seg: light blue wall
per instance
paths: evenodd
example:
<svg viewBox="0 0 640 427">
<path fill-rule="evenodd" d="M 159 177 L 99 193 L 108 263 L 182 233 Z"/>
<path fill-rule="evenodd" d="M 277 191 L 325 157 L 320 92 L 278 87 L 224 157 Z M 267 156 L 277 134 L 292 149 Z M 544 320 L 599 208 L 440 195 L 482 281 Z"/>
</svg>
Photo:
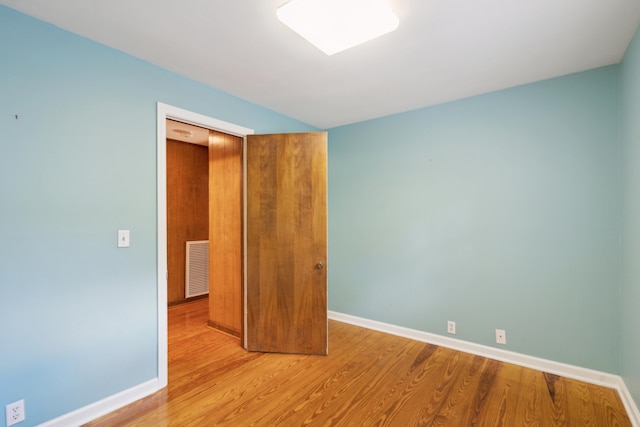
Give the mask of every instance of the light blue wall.
<svg viewBox="0 0 640 427">
<path fill-rule="evenodd" d="M 623 245 L 622 280 L 622 348 L 621 353 L 622 375 L 637 404 L 640 405 L 640 32 L 638 32 L 627 52 L 621 67 L 621 113 L 622 205 L 622 241 Z"/>
<path fill-rule="evenodd" d="M 444 335 L 448 319 L 458 322 L 456 338 L 495 347 L 495 328 L 506 329 L 508 350 L 612 373 L 619 373 L 619 223 L 618 68 L 613 66 L 329 130 L 329 174 L 330 310 Z"/>
<path fill-rule="evenodd" d="M 309 126 L 199 84 L 0 6 L 0 233 L 0 323 L 3 338 L 0 345 L 0 426 L 4 426 L 4 404 L 26 398 L 27 420 L 20 426 L 36 425 L 155 377 L 157 372 L 156 217 L 156 101 L 162 102 L 257 130 L 261 133 L 316 130 Z M 131 248 L 116 249 L 117 229 L 131 229 Z"/>
</svg>

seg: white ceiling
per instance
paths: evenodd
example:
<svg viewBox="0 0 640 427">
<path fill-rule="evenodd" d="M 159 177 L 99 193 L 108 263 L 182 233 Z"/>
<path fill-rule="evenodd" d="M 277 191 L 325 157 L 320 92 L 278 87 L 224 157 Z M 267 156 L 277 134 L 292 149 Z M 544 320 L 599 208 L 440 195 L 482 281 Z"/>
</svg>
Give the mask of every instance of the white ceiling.
<svg viewBox="0 0 640 427">
<path fill-rule="evenodd" d="M 321 128 L 328 128 L 387 115 L 620 62 L 640 20 L 640 0 L 391 0 L 400 21 L 399 30 L 362 45 L 328 57 L 277 21 L 275 9 L 288 0 L 165 0 L 143 1 L 119 0 L 0 0 L 0 3 L 236 96 Z"/>
</svg>

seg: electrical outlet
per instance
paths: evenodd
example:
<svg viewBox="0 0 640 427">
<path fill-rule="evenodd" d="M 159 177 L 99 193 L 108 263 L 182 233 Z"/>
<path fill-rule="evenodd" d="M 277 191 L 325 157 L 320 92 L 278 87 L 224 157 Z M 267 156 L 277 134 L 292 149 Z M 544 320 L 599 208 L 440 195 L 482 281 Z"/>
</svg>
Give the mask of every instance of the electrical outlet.
<svg viewBox="0 0 640 427">
<path fill-rule="evenodd" d="M 453 321 L 448 321 L 447 328 L 447 332 L 450 334 L 456 334 L 456 323 Z"/>
<path fill-rule="evenodd" d="M 6 408 L 6 426 L 8 427 L 25 420 L 26 416 L 25 415 L 25 410 L 24 399 L 21 400 L 7 405 L 6 404 L 5 410 Z"/>
<path fill-rule="evenodd" d="M 496 343 L 501 344 L 506 344 L 506 334 L 505 330 L 496 329 Z"/>
</svg>

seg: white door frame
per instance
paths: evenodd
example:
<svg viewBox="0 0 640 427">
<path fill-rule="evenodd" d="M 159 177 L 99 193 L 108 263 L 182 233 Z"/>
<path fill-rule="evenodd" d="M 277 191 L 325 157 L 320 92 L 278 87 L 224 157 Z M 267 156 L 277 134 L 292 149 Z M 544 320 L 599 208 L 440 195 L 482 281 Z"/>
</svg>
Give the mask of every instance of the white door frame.
<svg viewBox="0 0 640 427">
<path fill-rule="evenodd" d="M 254 130 L 169 105 L 158 102 L 157 107 L 157 250 L 157 309 L 158 317 L 157 321 L 158 335 L 158 389 L 166 387 L 168 383 L 168 351 L 167 316 L 167 229 L 166 196 L 166 119 L 171 119 L 209 129 L 245 138 L 247 135 L 254 134 Z"/>
</svg>

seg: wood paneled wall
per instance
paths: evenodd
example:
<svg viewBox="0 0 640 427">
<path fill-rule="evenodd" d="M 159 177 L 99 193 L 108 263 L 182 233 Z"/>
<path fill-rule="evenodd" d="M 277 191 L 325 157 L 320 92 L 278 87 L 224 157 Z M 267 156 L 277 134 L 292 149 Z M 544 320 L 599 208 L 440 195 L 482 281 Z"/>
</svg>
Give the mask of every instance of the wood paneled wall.
<svg viewBox="0 0 640 427">
<path fill-rule="evenodd" d="M 169 304 L 185 301 L 185 271 L 186 241 L 201 240 L 208 240 L 208 216 L 209 205 L 208 182 L 208 147 L 168 139 L 166 148 L 167 192 L 167 255 L 168 267 L 167 298 Z"/>
<path fill-rule="evenodd" d="M 209 133 L 209 251 L 210 255 L 209 270 L 209 325 L 224 332 L 237 336 L 242 336 L 243 319 L 242 276 L 243 255 L 242 250 L 243 232 L 242 221 L 243 217 L 242 184 L 242 138 L 213 131 Z"/>
</svg>

